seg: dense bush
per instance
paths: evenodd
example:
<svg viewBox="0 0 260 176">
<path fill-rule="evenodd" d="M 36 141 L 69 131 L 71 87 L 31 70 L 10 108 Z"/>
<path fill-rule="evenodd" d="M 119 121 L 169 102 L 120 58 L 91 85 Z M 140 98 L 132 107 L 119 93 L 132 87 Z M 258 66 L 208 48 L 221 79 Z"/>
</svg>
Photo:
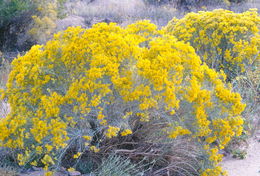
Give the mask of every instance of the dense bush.
<svg viewBox="0 0 260 176">
<path fill-rule="evenodd" d="M 259 103 L 260 95 L 260 72 L 259 67 L 253 67 L 251 68 L 246 70 L 244 74 L 237 76 L 232 82 L 233 86 L 233 90 L 240 93 L 241 97 L 242 97 L 244 102 L 246 102 L 247 106 L 244 111 L 242 116 L 246 117 L 245 125 L 244 125 L 246 132 L 249 136 L 254 134 L 259 126 L 260 120 L 258 117 L 258 115 L 260 111 L 260 101 Z"/>
<path fill-rule="evenodd" d="M 166 32 L 173 35 L 180 40 L 191 43 L 189 44 L 194 47 L 198 55 L 201 57 L 202 61 L 206 62 L 208 66 L 217 70 L 223 69 L 229 78 L 233 78 L 245 70 L 247 66 L 254 65 L 259 61 L 259 50 L 260 44 L 259 29 L 260 19 L 256 10 L 250 10 L 243 13 L 235 13 L 227 10 L 219 9 L 209 12 L 188 13 L 183 19 L 173 19 L 165 28 Z"/>
<path fill-rule="evenodd" d="M 36 7 L 32 0 L 0 0 L 0 50 L 5 52 L 8 51 L 22 51 L 28 49 L 32 46 L 32 42 L 29 37 L 27 37 L 26 33 L 28 29 L 28 25 L 32 22 L 31 18 L 31 14 L 35 13 Z"/>
<path fill-rule="evenodd" d="M 3 24 L 4 25 L 7 23 L 15 17 L 21 15 L 25 12 L 29 10 L 29 9 L 32 10 L 33 4 L 30 0 L 22 0 L 24 1 L 16 0 L 0 0 L 0 28 Z"/>
<path fill-rule="evenodd" d="M 65 16 L 66 11 L 64 6 L 65 0 L 4 0 L 0 0 L 0 50 L 5 51 L 22 51 L 29 50 L 33 44 L 38 43 L 43 43 L 50 39 L 56 30 L 56 20 Z"/>
<path fill-rule="evenodd" d="M 79 27 L 71 28 L 57 34 L 44 46 L 36 45 L 26 54 L 14 60 L 7 84 L 7 90 L 3 93 L 2 98 L 7 98 L 12 110 L 8 116 L 0 121 L 0 144 L 5 147 L 19 149 L 20 153 L 18 156 L 19 164 L 27 166 L 33 165 L 44 166 L 46 170 L 60 165 L 65 156 L 66 160 L 83 159 L 88 155 L 101 151 L 104 143 L 117 137 L 124 139 L 138 132 L 144 126 L 157 119 L 166 124 L 160 126 L 161 130 L 159 134 L 167 136 L 172 140 L 184 136 L 195 140 L 201 145 L 208 159 L 207 165 L 200 170 L 202 175 L 219 175 L 223 172 L 218 164 L 221 160 L 218 150 L 223 148 L 234 135 L 241 135 L 243 120 L 240 115 L 245 106 L 241 101 L 240 95 L 231 91 L 224 83 L 225 75 L 217 72 L 202 63 L 192 47 L 169 35 L 163 35 L 157 30 L 156 26 L 146 21 L 141 21 L 123 28 L 112 23 L 108 24 L 102 23 L 95 25 L 89 29 L 83 29 Z M 67 151 L 74 151 L 74 155 L 69 155 Z M 144 125 L 135 126 L 140 123 Z"/>
<path fill-rule="evenodd" d="M 62 18 L 65 14 L 64 4 L 67 0 L 34 0 L 34 3 L 37 4 L 37 12 L 32 16 L 34 23 L 31 30 L 30 29 L 29 33 L 34 39 L 36 41 L 41 44 L 44 43 L 51 38 L 56 29 L 56 21 L 60 18 Z"/>
</svg>

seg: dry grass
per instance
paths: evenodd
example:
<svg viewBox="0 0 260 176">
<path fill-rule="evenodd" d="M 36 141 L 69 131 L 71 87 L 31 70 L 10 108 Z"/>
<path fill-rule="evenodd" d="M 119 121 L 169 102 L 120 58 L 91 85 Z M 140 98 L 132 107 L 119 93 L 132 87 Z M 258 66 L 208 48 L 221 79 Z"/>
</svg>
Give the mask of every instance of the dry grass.
<svg viewBox="0 0 260 176">
<path fill-rule="evenodd" d="M 0 57 L 0 85 L 0 89 L 5 89 L 5 87 L 8 77 L 8 75 L 10 71 L 10 65 L 8 61 Z M 0 118 L 6 117 L 6 116 L 8 113 L 10 109 L 9 105 L 4 100 L 0 100 Z"/>
<path fill-rule="evenodd" d="M 177 3 L 170 4 L 166 4 L 159 6 L 145 4 L 143 0 L 96 0 L 92 2 L 88 1 L 73 1 L 66 3 L 66 7 L 68 15 L 83 17 L 85 21 L 85 26 L 90 27 L 94 24 L 101 22 L 115 22 L 123 26 L 130 24 L 138 20 L 149 20 L 160 27 L 165 25 L 174 17 L 180 18 L 184 15 L 189 11 L 212 10 L 218 8 L 230 9 L 236 12 L 242 12 L 251 8 L 259 8 L 260 4 L 255 0 L 250 0 L 246 3 L 242 3 L 234 5 L 228 6 L 223 3 L 215 4 L 213 5 L 211 1 L 207 1 L 206 0 L 207 4 L 203 5 L 194 4 L 196 5 L 189 7 L 188 11 L 182 8 L 177 8 Z M 71 21 L 71 22 L 73 26 L 73 21 Z"/>
<path fill-rule="evenodd" d="M 145 168 L 140 168 L 140 170 L 145 170 L 145 175 L 153 175 L 157 176 L 162 175 L 185 175 L 189 176 L 190 175 L 194 176 L 199 175 L 198 170 L 202 167 L 199 163 L 203 160 L 203 154 L 199 146 L 195 142 L 190 139 L 186 138 L 168 139 L 167 135 L 163 134 L 162 129 L 166 127 L 162 121 L 151 121 L 151 122 L 142 124 L 137 122 L 133 128 L 135 129 L 134 133 L 126 138 L 120 138 L 120 137 L 109 140 L 102 144 L 100 154 L 106 155 L 109 153 L 115 152 L 117 155 L 125 157 L 131 160 L 135 164 L 139 166 L 145 166 Z"/>
<path fill-rule="evenodd" d="M 3 176 L 16 176 L 17 174 L 17 172 L 16 171 L 9 168 L 0 168 L 0 175 Z"/>
<path fill-rule="evenodd" d="M 156 6 L 148 6 L 144 4 L 142 0 L 123 0 L 125 1 L 119 0 L 98 0 L 90 4 L 84 1 L 76 3 L 67 3 L 67 7 L 69 14 L 81 16 L 84 18 L 87 25 L 90 26 L 101 21 L 106 20 L 109 22 L 115 22 L 124 25 L 126 25 L 138 20 L 142 20 L 145 19 L 150 20 L 154 23 L 160 26 L 166 25 L 168 21 L 174 17 L 179 15 L 179 12 L 177 12 L 175 7 L 167 5 L 158 7 Z"/>
<path fill-rule="evenodd" d="M 4 101 L 0 101 L 0 118 L 5 118 L 9 112 L 10 111 L 10 107 L 9 104 L 8 104 Z"/>
<path fill-rule="evenodd" d="M 12 150 L 5 148 L 0 147 L 0 176 L 13 176 L 18 175 L 18 172 L 19 168 L 16 162 L 15 163 L 16 152 L 13 150 Z"/>
</svg>

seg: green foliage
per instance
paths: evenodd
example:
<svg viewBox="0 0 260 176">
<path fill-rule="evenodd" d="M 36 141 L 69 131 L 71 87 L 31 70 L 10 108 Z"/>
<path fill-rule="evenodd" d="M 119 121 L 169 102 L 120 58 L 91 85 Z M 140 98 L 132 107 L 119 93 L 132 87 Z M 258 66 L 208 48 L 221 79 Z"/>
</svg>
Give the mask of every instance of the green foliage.
<svg viewBox="0 0 260 176">
<path fill-rule="evenodd" d="M 232 152 L 232 157 L 234 158 L 245 159 L 247 154 L 248 153 L 244 150 L 241 150 L 237 149 L 233 151 Z"/>
<path fill-rule="evenodd" d="M 244 71 L 246 72 L 245 73 L 238 76 L 232 81 L 233 89 L 241 94 L 242 97 L 245 103 L 246 101 L 247 105 L 247 106 L 244 112 L 245 115 L 248 116 L 253 115 L 258 113 L 260 109 L 259 103 L 260 95 L 260 75 L 259 66 L 255 67 L 254 68 L 253 66 Z"/>
<path fill-rule="evenodd" d="M 15 17 L 21 15 L 25 12 L 29 10 L 33 10 L 33 4 L 31 0 L 0 0 L 0 27 L 6 23 L 7 23 Z"/>
<path fill-rule="evenodd" d="M 140 172 L 139 173 L 137 165 L 133 164 L 130 160 L 124 157 L 119 156 L 112 154 L 111 154 L 103 161 L 101 165 L 95 173 L 95 176 L 102 176 L 106 175 L 113 176 L 123 176 L 121 175 L 128 176 L 140 176 L 144 174 Z"/>
<path fill-rule="evenodd" d="M 65 4 L 67 0 L 58 0 L 57 5 L 57 17 L 61 19 L 65 17 L 66 17 L 67 13 L 66 15 L 66 11 Z"/>
<path fill-rule="evenodd" d="M 0 175 L 3 176 L 14 176 L 18 172 L 19 168 L 16 161 L 16 151 L 15 151 L 11 149 L 4 148 L 0 148 Z"/>
<path fill-rule="evenodd" d="M 234 79 L 233 78 L 232 83 L 234 91 L 238 92 L 242 95 L 243 100 L 247 105 L 244 112 L 243 113 L 244 118 L 245 116 L 244 131 L 245 129 L 247 135 L 245 136 L 248 138 L 254 135 L 255 133 L 259 127 L 260 119 L 259 119 L 260 105 L 259 98 L 260 100 L 260 74 L 259 67 L 249 67 L 245 72 L 245 73 L 238 76 Z M 234 140 L 238 140 L 235 137 Z"/>
</svg>

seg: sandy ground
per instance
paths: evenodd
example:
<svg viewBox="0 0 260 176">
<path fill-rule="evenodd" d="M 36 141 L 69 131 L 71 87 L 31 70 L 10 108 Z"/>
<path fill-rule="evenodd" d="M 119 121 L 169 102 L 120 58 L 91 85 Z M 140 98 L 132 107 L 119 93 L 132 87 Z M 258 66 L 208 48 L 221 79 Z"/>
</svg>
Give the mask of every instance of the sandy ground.
<svg viewBox="0 0 260 176">
<path fill-rule="evenodd" d="M 255 138 L 250 140 L 249 143 L 249 149 L 248 147 L 246 158 L 242 160 L 232 158 L 229 156 L 225 158 L 224 159 L 222 163 L 223 168 L 228 172 L 229 176 L 260 176 L 260 134 L 259 132 L 259 137 L 255 137 Z"/>
<path fill-rule="evenodd" d="M 10 110 L 10 106 L 5 102 L 0 100 L 0 118 L 2 118 L 6 117 Z"/>
</svg>

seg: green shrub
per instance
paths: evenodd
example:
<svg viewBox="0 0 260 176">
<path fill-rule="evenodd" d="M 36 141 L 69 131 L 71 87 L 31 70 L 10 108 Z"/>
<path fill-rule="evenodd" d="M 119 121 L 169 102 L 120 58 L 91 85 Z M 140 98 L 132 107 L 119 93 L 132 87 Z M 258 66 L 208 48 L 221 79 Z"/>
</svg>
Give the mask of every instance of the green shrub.
<svg viewBox="0 0 260 176">
<path fill-rule="evenodd" d="M 232 82 L 233 87 L 234 91 L 238 92 L 240 93 L 243 100 L 247 105 L 244 112 L 243 111 L 243 116 L 246 117 L 245 125 L 245 131 L 247 132 L 248 136 L 249 137 L 253 135 L 257 130 L 258 127 L 259 129 L 259 125 L 260 119 L 259 121 L 258 115 L 260 111 L 260 101 L 259 103 L 260 95 L 260 75 L 259 66 L 255 67 L 252 67 L 247 69 L 244 74 L 237 76 Z"/>
<path fill-rule="evenodd" d="M 0 0 L 0 28 L 3 24 L 4 25 L 14 18 L 15 17 L 21 15 L 25 12 L 29 10 L 33 10 L 33 4 L 31 0 Z"/>
<path fill-rule="evenodd" d="M 104 160 L 98 169 L 95 174 L 97 176 L 102 176 L 106 175 L 113 176 L 123 176 L 121 175 L 128 176 L 140 176 L 144 174 L 139 171 L 138 170 L 138 166 L 132 163 L 131 163 L 130 159 L 123 157 L 111 154 Z"/>
</svg>

